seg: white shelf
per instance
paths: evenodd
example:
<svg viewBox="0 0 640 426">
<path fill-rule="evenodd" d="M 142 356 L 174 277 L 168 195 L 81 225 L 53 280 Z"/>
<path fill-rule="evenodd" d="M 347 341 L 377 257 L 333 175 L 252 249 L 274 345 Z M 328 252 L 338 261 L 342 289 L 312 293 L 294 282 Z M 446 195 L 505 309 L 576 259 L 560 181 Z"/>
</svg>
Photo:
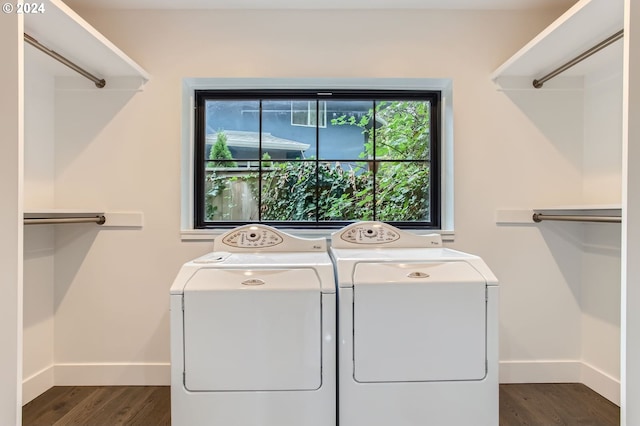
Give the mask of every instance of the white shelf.
<svg viewBox="0 0 640 426">
<path fill-rule="evenodd" d="M 100 78 L 104 78 L 107 82 L 105 89 L 109 89 L 109 78 L 120 79 L 124 77 L 137 79 L 138 87 L 149 81 L 149 74 L 140 66 L 60 0 L 43 0 L 44 12 L 36 14 L 25 14 L 24 24 L 25 32 L 49 49 L 54 51 L 91 73 Z M 24 52 L 29 61 L 33 60 L 40 66 L 46 66 L 56 76 L 72 76 L 85 79 L 78 74 L 44 54 L 29 46 Z M 96 88 L 91 81 L 86 80 L 88 87 Z"/>
<path fill-rule="evenodd" d="M 506 80 L 511 85 L 514 77 L 527 77 L 528 87 L 532 86 L 533 79 L 542 77 L 600 42 L 623 28 L 624 22 L 624 2 L 620 0 L 581 0 L 510 58 L 491 75 L 492 80 L 502 87 L 501 81 Z M 562 77 L 583 76 L 598 72 L 604 68 L 621 61 L 622 41 L 618 41 L 561 74 Z M 545 84 L 545 88 L 563 87 L 551 80 Z"/>
</svg>

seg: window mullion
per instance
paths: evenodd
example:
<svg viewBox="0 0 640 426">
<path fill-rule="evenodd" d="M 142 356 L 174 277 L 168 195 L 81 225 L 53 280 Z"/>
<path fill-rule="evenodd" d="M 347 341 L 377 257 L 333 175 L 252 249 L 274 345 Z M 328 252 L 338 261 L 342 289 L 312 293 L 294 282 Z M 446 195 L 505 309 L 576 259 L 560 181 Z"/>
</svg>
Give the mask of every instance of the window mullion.
<svg viewBox="0 0 640 426">
<path fill-rule="evenodd" d="M 373 214 L 373 221 L 377 220 L 377 206 L 376 202 L 377 198 L 377 166 L 376 159 L 377 161 L 376 152 L 376 118 L 377 102 L 375 99 L 373 102 L 372 127 L 371 125 L 372 137 L 372 150 L 373 160 L 372 164 L 373 184 L 373 204 L 372 208 Z"/>
<path fill-rule="evenodd" d="M 258 135 L 258 166 L 259 164 L 258 173 L 258 214 L 258 222 L 262 222 L 262 194 L 263 172 L 263 167 L 262 160 L 263 156 L 262 149 L 263 110 L 263 100 L 261 99 L 259 100 Z"/>
<path fill-rule="evenodd" d="M 319 221 L 319 206 L 320 192 L 319 169 L 319 122 L 316 118 L 315 146 L 316 150 L 315 161 L 315 219 L 316 225 Z M 316 108 L 318 108 L 320 100 L 316 99 Z"/>
</svg>

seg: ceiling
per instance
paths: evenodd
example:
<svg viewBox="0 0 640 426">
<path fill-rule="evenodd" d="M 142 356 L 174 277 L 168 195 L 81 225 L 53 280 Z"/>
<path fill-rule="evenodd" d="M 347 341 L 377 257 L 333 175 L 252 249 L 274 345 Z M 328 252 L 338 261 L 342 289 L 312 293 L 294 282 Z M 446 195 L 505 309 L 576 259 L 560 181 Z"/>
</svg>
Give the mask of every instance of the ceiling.
<svg viewBox="0 0 640 426">
<path fill-rule="evenodd" d="M 525 10 L 548 9 L 554 8 L 566 10 L 578 0 L 324 0 L 320 1 L 306 0 L 155 0 L 64 0 L 71 8 L 92 9 L 448 9 L 489 10 Z"/>
</svg>

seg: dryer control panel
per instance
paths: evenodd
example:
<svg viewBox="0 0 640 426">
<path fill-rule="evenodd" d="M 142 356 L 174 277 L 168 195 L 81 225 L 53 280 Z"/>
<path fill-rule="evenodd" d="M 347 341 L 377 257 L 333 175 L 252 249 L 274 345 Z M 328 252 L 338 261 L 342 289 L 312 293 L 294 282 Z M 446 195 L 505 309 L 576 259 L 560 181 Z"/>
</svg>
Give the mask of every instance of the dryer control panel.
<svg viewBox="0 0 640 426">
<path fill-rule="evenodd" d="M 357 225 L 345 230 L 340 236 L 341 239 L 348 242 L 358 244 L 371 244 L 386 243 L 398 240 L 400 237 L 398 233 L 393 229 L 382 224 L 366 223 L 365 224 Z"/>
<path fill-rule="evenodd" d="M 361 248 L 365 246 L 373 248 L 380 246 L 388 247 L 407 248 L 424 248 L 428 247 L 433 248 L 442 247 L 442 239 L 439 234 L 419 235 L 404 231 L 383 222 L 371 221 L 364 221 L 354 223 L 332 234 L 331 241 L 332 248 Z"/>
</svg>

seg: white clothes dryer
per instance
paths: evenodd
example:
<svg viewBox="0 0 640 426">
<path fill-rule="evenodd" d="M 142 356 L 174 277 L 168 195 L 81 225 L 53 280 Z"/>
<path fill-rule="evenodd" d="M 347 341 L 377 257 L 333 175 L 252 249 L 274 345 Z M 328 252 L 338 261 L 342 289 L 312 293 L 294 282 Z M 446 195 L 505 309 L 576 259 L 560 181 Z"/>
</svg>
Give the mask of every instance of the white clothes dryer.
<svg viewBox="0 0 640 426">
<path fill-rule="evenodd" d="M 330 253 L 334 261 L 338 286 L 338 385 L 339 391 L 338 416 L 340 426 L 422 426 L 426 425 L 451 426 L 498 426 L 498 281 L 486 264 L 477 256 L 444 248 L 439 234 L 419 236 L 380 222 L 357 222 L 332 234 Z"/>
<path fill-rule="evenodd" d="M 178 426 L 336 426 L 336 351 L 335 340 L 336 324 L 335 277 L 325 238 L 311 239 L 298 238 L 264 225 L 247 225 L 232 230 L 214 239 L 214 252 L 184 264 L 170 289 L 171 355 L 171 402 L 172 424 Z"/>
</svg>

